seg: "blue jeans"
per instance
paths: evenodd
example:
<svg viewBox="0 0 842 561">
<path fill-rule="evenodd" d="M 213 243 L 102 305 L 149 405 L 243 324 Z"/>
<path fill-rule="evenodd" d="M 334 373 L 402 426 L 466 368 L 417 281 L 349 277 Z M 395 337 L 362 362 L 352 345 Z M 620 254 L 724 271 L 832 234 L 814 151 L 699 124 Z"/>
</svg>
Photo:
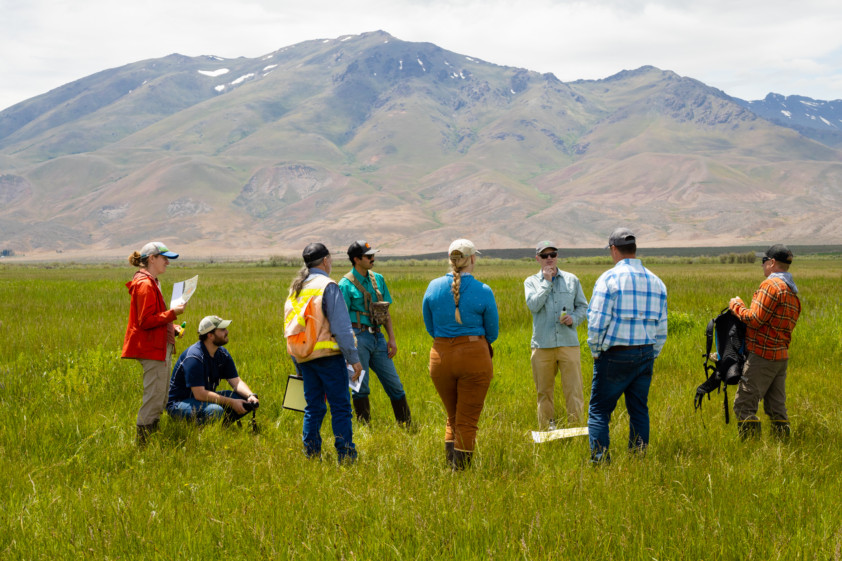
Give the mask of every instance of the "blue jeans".
<svg viewBox="0 0 842 561">
<path fill-rule="evenodd" d="M 306 403 L 303 422 L 303 441 L 305 456 L 312 457 L 320 455 L 322 442 L 320 431 L 322 423 L 327 411 L 325 396 L 330 406 L 332 426 L 338 458 L 340 462 L 346 459 L 355 460 L 357 453 L 352 439 L 351 404 L 348 383 L 348 375 L 344 358 L 340 354 L 298 363 L 298 368 L 303 378 L 304 395 Z"/>
<path fill-rule="evenodd" d="M 602 460 L 609 447 L 609 421 L 620 397 L 624 395 L 629 419 L 629 436 L 628 445 L 630 449 L 645 449 L 649 441 L 649 426 L 648 395 L 653 373 L 654 353 L 652 344 L 628 349 L 608 350 L 601 353 L 595 361 L 588 420 L 589 437 L 592 459 L 597 461 Z"/>
<path fill-rule="evenodd" d="M 354 328 L 354 332 L 357 339 L 357 347 L 362 367 L 367 373 L 358 392 L 352 392 L 354 399 L 370 396 L 370 388 L 369 384 L 372 372 L 376 374 L 389 398 L 393 401 L 400 399 L 406 395 L 393 362 L 388 356 L 388 349 L 385 337 L 381 332 L 373 334 L 367 331 Z"/>
<path fill-rule="evenodd" d="M 217 404 L 200 401 L 191 396 L 185 400 L 173 402 L 167 404 L 167 412 L 173 419 L 192 420 L 199 424 L 203 424 L 222 419 L 225 415 L 226 408 Z M 220 395 L 231 398 L 245 400 L 241 395 L 231 390 L 226 390 L 215 392 Z M 233 421 L 242 418 L 245 414 L 241 415 L 229 409 L 228 417 Z"/>
</svg>

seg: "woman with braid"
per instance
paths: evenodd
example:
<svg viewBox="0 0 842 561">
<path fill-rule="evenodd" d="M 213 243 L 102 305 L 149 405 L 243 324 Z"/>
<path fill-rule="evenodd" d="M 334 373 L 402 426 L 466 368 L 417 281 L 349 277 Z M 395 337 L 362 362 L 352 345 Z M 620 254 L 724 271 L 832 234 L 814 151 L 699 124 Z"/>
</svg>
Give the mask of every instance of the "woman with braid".
<svg viewBox="0 0 842 561">
<path fill-rule="evenodd" d="M 469 467 L 474 449 L 479 419 L 492 376 L 492 344 L 498 336 L 498 312 L 493 293 L 489 287 L 473 278 L 477 251 L 471 240 L 459 239 L 450 244 L 449 257 L 452 272 L 430 282 L 423 300 L 423 314 L 426 330 L 434 339 L 429 366 L 431 378 L 443 402 L 447 415 L 445 438 L 446 459 L 454 471 Z"/>
</svg>

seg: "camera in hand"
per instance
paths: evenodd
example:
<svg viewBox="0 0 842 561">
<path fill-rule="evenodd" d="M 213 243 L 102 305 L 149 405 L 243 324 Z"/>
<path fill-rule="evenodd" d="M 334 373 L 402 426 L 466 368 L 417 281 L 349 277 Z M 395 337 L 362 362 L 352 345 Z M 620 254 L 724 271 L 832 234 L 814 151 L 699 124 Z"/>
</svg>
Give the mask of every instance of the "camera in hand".
<svg viewBox="0 0 842 561">
<path fill-rule="evenodd" d="M 242 405 L 246 412 L 249 412 L 255 410 L 259 407 L 259 403 L 255 402 L 244 401 Z"/>
</svg>

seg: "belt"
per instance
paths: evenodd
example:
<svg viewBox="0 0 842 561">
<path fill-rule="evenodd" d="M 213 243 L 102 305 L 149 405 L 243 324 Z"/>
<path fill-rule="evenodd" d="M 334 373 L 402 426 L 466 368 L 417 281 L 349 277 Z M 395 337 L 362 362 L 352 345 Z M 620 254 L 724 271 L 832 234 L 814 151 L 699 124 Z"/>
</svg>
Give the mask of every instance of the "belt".
<svg viewBox="0 0 842 561">
<path fill-rule="evenodd" d="M 373 327 L 368 325 L 364 325 L 359 323 L 355 323 L 351 322 L 352 328 L 368 332 L 374 334 L 379 333 L 379 327 Z"/>
<path fill-rule="evenodd" d="M 646 347 L 653 346 L 651 344 L 649 345 L 636 345 L 630 346 L 620 345 L 616 345 L 611 347 L 606 351 L 618 351 L 638 349 Z"/>
<path fill-rule="evenodd" d="M 445 337 L 436 337 L 433 339 L 437 341 L 448 342 L 462 342 L 466 341 L 470 342 L 481 341 L 479 340 L 485 341 L 485 336 L 463 335 L 465 336 Z"/>
</svg>

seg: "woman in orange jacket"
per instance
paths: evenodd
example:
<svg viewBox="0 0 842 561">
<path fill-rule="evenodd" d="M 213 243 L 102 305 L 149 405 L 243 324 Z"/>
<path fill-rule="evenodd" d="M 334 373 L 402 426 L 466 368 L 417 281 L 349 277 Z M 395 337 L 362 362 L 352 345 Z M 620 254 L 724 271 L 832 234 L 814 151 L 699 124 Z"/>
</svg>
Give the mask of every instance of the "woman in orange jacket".
<svg viewBox="0 0 842 561">
<path fill-rule="evenodd" d="M 143 369 L 143 401 L 137 417 L 137 441 L 139 445 L 145 444 L 148 435 L 157 430 L 159 420 L 167 400 L 171 358 L 174 353 L 175 334 L 174 319 L 184 311 L 184 303 L 168 309 L 157 277 L 166 271 L 170 259 L 176 259 L 178 255 L 159 242 L 149 242 L 139 252 L 135 251 L 128 258 L 130 264 L 139 268 L 131 281 L 126 284 L 131 297 L 130 313 L 121 357 L 139 360 Z"/>
</svg>

